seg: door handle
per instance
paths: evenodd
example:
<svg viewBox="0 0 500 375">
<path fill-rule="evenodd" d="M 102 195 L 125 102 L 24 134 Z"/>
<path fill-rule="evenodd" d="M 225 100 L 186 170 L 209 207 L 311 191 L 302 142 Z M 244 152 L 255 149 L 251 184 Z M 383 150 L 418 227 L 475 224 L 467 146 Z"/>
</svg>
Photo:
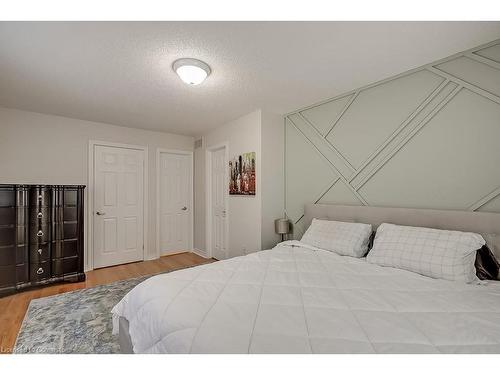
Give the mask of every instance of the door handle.
<svg viewBox="0 0 500 375">
<path fill-rule="evenodd" d="M 105 212 L 97 211 L 96 214 L 100 216 L 107 214 Z"/>
<path fill-rule="evenodd" d="M 183 206 L 181 210 L 186 211 L 187 209 L 187 208 L 185 205 L 184 208 Z"/>
</svg>

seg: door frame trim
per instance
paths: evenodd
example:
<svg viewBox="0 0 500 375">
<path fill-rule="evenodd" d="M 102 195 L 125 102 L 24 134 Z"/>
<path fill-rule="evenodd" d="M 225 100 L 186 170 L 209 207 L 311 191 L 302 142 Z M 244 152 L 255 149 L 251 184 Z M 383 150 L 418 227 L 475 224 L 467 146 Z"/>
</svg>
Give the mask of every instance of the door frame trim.
<svg viewBox="0 0 500 375">
<path fill-rule="evenodd" d="M 205 151 L 206 169 L 205 183 L 206 189 L 206 223 L 205 227 L 206 231 L 205 236 L 207 258 L 213 258 L 212 239 L 212 165 L 213 152 L 220 149 L 224 148 L 225 152 L 225 163 L 226 161 L 225 176 L 226 183 L 225 190 L 225 198 L 226 216 L 225 231 L 226 251 L 228 251 L 229 241 L 229 215 L 230 217 L 228 188 L 229 176 L 228 172 L 229 166 L 228 167 L 229 157 L 229 146 L 228 142 L 224 142 L 212 146 L 206 147 Z"/>
<path fill-rule="evenodd" d="M 160 165 L 161 154 L 169 154 L 188 155 L 190 158 L 190 209 L 190 230 L 188 247 L 190 252 L 193 252 L 194 242 L 194 152 L 192 151 L 181 150 L 161 148 L 157 148 L 156 155 L 156 258 L 161 257 L 160 240 L 160 208 L 161 203 L 160 190 L 160 174 L 161 170 Z"/>
<path fill-rule="evenodd" d="M 95 166 L 94 154 L 95 146 L 113 147 L 117 148 L 138 150 L 143 152 L 144 161 L 143 174 L 143 259 L 145 261 L 148 247 L 148 219 L 149 215 L 148 194 L 149 169 L 148 165 L 149 157 L 148 146 L 137 145 L 118 143 L 96 140 L 89 140 L 88 151 L 88 189 L 86 189 L 87 199 L 87 221 L 86 225 L 87 231 L 87 244 L 84 248 L 84 272 L 89 271 L 94 269 L 94 244 L 93 240 L 94 236 L 94 188 Z"/>
</svg>

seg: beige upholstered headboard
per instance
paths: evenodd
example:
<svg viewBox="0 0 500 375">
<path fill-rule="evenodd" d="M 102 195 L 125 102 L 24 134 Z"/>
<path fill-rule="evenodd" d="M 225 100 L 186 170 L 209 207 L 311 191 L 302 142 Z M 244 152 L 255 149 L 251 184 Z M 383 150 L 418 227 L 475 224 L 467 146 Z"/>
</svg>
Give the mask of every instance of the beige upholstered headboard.
<svg viewBox="0 0 500 375">
<path fill-rule="evenodd" d="M 391 208 L 360 206 L 351 206 L 310 204 L 305 206 L 305 217 L 304 215 L 305 229 L 309 226 L 313 218 L 328 219 L 332 220 L 367 223 L 372 224 L 375 230 L 381 223 L 386 222 L 395 224 L 472 232 L 479 233 L 483 235 L 489 247 L 495 254 L 498 260 L 500 257 L 500 213 L 491 213 L 464 211 L 420 209 L 396 208 Z"/>
</svg>

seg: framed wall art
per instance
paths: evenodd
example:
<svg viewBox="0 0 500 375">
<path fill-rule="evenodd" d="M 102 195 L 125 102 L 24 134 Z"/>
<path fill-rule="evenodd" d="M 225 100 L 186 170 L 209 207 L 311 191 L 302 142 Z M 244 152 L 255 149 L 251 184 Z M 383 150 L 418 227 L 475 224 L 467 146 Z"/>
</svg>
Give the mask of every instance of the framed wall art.
<svg viewBox="0 0 500 375">
<path fill-rule="evenodd" d="M 256 192 L 256 152 L 250 152 L 248 153 L 244 153 L 233 158 L 229 162 L 229 174 L 230 178 L 229 185 L 229 194 L 232 195 L 255 196 Z"/>
</svg>

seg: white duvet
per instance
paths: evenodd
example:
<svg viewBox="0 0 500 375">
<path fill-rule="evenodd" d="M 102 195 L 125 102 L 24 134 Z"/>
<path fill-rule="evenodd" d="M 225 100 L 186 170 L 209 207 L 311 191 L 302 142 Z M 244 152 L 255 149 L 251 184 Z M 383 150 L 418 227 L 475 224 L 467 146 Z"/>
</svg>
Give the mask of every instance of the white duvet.
<svg viewBox="0 0 500 375">
<path fill-rule="evenodd" d="M 288 241 L 272 249 L 245 256 L 151 277 L 131 290 L 112 310 L 114 333 L 118 333 L 118 318 L 125 317 L 129 322 L 129 330 L 135 353 L 375 353 L 500 353 L 500 285 L 496 282 L 472 285 L 428 278 L 412 272 L 369 264 L 363 259 L 357 259 L 310 247 L 297 241 Z"/>
</svg>

